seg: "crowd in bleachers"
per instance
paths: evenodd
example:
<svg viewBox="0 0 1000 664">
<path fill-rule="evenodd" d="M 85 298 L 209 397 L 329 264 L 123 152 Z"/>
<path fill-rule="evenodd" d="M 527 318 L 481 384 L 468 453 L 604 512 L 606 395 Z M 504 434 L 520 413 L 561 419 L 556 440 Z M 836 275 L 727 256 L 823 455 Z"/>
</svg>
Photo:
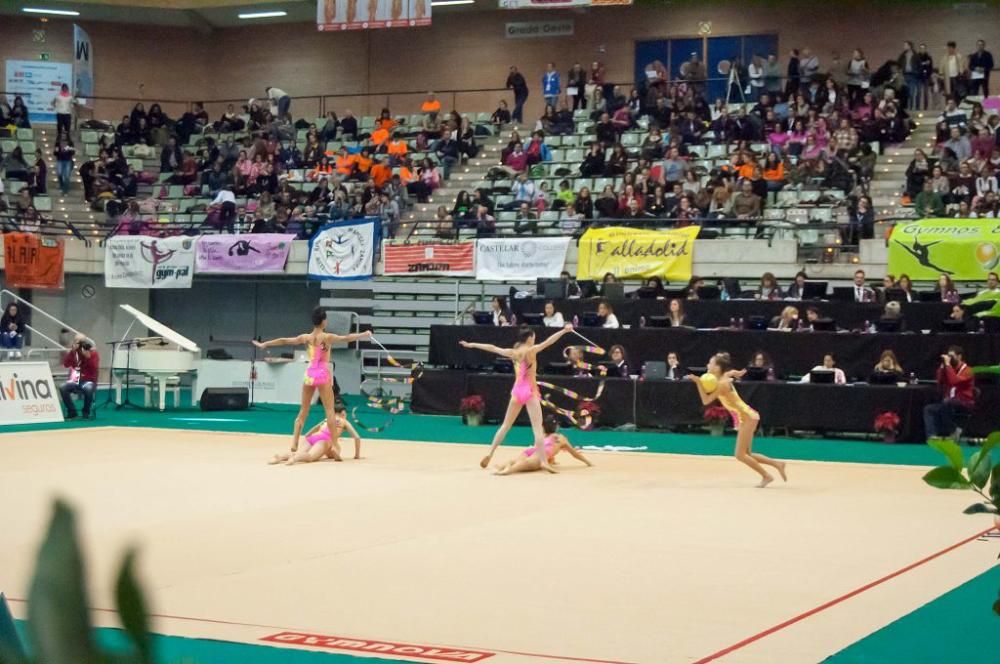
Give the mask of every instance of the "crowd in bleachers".
<svg viewBox="0 0 1000 664">
<path fill-rule="evenodd" d="M 992 58 L 982 44 L 966 59 L 951 46 L 937 70 L 923 45 L 917 50 L 909 42 L 900 57 L 875 70 L 859 49 L 845 63 L 835 57 L 826 68 L 808 49 L 791 51 L 784 66 L 774 54 L 734 62 L 726 99 L 708 100 L 705 66 L 694 55 L 673 80 L 660 62 L 650 63 L 641 84 L 628 90 L 607 82 L 602 63 L 569 69 L 565 88 L 553 63 L 540 78 L 546 105 L 529 136 L 522 126 L 511 128 L 499 161 L 473 190 L 438 208 L 431 225 L 439 237 L 457 237 L 467 228 L 484 237 L 508 228 L 519 233 L 577 234 L 590 225 L 612 219 L 656 227 L 711 223 L 759 231 L 761 220 L 784 219 L 784 210 L 802 203 L 812 206 L 808 220 L 833 221 L 836 206 L 845 244 L 873 235 L 874 215 L 867 189 L 881 147 L 903 141 L 912 127 L 906 108 L 923 108 L 948 94 L 935 159 L 917 158 L 908 173 L 908 193 L 920 212 L 950 203 L 960 213 L 986 214 L 997 207 L 995 168 L 1000 158 L 994 147 L 1000 120 L 975 107 L 970 118 L 954 105 L 966 92 L 987 91 Z M 120 232 L 155 233 L 164 213 L 188 223 L 190 229 L 290 232 L 305 237 L 323 220 L 379 215 L 390 238 L 398 232 L 406 211 L 414 202 L 424 202 L 449 179 L 456 166 L 480 154 L 479 140 L 521 120 L 530 85 L 514 67 L 506 83 L 516 97 L 513 114 L 503 100 L 493 114 L 444 114 L 440 102 L 430 93 L 417 115 L 395 116 L 386 108 L 378 118 L 356 118 L 350 111 L 292 123 L 291 98 L 276 87 L 213 120 L 200 102 L 178 118 L 169 118 L 158 104 L 138 105 L 114 127 L 95 121 L 83 124 L 80 172 L 86 200 Z M 19 145 L 2 156 L 7 179 L 28 181 L 29 196 L 44 192 L 47 169 L 40 150 L 30 162 Z M 68 190 L 70 169 L 80 157 L 68 135 L 62 136 L 54 155 L 64 193 Z M 0 107 L 0 125 L 30 127 L 23 101 Z M 143 163 L 159 159 L 159 172 Z"/>
</svg>

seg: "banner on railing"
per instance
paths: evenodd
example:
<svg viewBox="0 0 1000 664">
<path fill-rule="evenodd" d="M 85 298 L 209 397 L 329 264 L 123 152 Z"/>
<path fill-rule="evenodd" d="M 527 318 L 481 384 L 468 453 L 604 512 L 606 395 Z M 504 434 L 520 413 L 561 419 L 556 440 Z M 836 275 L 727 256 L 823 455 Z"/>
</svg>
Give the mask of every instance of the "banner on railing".
<svg viewBox="0 0 1000 664">
<path fill-rule="evenodd" d="M 481 239 L 476 241 L 476 278 L 482 280 L 533 280 L 537 278 L 558 278 L 564 267 L 570 238 L 512 238 Z"/>
<path fill-rule="evenodd" d="M 240 273 L 244 272 L 263 273 L 283 273 L 294 236 L 281 234 L 239 234 L 237 235 L 204 235 L 198 239 L 196 247 L 196 268 L 199 273 Z"/>
<path fill-rule="evenodd" d="M 317 27 L 319 31 L 329 31 L 426 26 L 431 24 L 431 0 L 317 0 Z"/>
<path fill-rule="evenodd" d="M 3 234 L 5 282 L 8 286 L 23 288 L 64 289 L 64 266 L 65 246 L 62 238 L 51 238 L 29 233 L 19 233 Z"/>
<path fill-rule="evenodd" d="M 888 272 L 895 275 L 904 274 L 915 280 L 936 280 L 943 274 L 949 275 L 952 279 L 982 281 L 990 271 L 997 271 L 1000 260 L 1000 219 L 924 219 L 910 223 L 897 225 L 891 235 L 888 248 Z"/>
<path fill-rule="evenodd" d="M 63 416 L 57 391 L 48 362 L 0 362 L 0 425 L 63 422 Z"/>
<path fill-rule="evenodd" d="M 151 289 L 174 288 L 191 288 L 194 269 L 196 239 L 192 237 L 153 238 L 142 236 L 115 236 L 107 239 L 105 246 L 105 286 L 111 288 L 136 288 Z"/>
<path fill-rule="evenodd" d="M 633 279 L 657 277 L 671 281 L 685 281 L 691 278 L 692 273 L 694 241 L 700 229 L 696 226 L 667 230 L 650 230 L 622 227 L 615 227 L 587 230 L 579 242 L 577 279 L 601 279 L 609 272 L 617 277 Z"/>
<path fill-rule="evenodd" d="M 554 9 L 578 7 L 598 6 L 625 6 L 633 4 L 633 0 L 499 0 L 499 7 L 502 9 Z"/>
<path fill-rule="evenodd" d="M 366 279 L 372 277 L 376 244 L 376 224 L 380 223 L 379 218 L 368 218 L 337 222 L 325 225 L 310 239 L 309 250 L 308 274 L 310 278 L 322 280 L 351 279 Z"/>
<path fill-rule="evenodd" d="M 94 85 L 93 66 L 93 45 L 86 30 L 74 23 L 74 46 L 73 79 L 74 83 L 71 90 L 81 103 L 86 104 L 86 99 L 93 96 Z"/>
<path fill-rule="evenodd" d="M 475 242 L 446 243 L 442 242 L 434 242 L 406 244 L 395 244 L 387 242 L 383 244 L 384 275 L 400 275 L 471 276 L 475 275 Z"/>
</svg>

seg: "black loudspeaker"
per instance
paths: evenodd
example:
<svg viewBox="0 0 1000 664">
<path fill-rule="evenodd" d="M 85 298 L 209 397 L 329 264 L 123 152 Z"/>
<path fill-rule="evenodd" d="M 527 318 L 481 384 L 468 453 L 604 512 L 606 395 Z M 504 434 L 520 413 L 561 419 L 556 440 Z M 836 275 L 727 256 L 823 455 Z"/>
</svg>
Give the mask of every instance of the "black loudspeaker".
<svg viewBox="0 0 1000 664">
<path fill-rule="evenodd" d="M 249 390 L 246 388 L 207 388 L 201 394 L 200 403 L 201 411 L 246 410 L 249 406 Z"/>
</svg>

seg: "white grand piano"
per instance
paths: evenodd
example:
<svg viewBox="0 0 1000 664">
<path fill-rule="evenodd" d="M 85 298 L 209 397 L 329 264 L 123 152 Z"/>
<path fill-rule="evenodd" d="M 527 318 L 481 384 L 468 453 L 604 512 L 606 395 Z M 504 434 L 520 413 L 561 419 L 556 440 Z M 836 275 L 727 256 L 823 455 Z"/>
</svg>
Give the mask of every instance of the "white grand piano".
<svg viewBox="0 0 1000 664">
<path fill-rule="evenodd" d="M 124 373 L 128 371 L 148 377 L 156 383 L 159 400 L 159 410 L 165 410 L 168 385 L 174 386 L 180 374 L 196 371 L 201 352 L 197 344 L 160 322 L 127 304 L 119 306 L 134 319 L 120 341 L 115 343 L 112 373 L 117 403 L 121 405 Z M 149 336 L 129 336 L 137 323 L 148 330 Z M 144 390 L 148 407 L 150 389 Z M 175 398 L 175 405 L 179 400 Z"/>
</svg>

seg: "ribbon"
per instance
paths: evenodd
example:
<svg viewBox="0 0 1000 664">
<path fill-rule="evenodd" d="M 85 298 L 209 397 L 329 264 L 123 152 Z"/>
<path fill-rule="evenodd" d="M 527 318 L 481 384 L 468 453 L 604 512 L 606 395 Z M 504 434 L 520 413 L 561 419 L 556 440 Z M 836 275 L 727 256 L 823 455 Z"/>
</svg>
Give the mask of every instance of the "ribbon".
<svg viewBox="0 0 1000 664">
<path fill-rule="evenodd" d="M 583 353 L 588 353 L 598 355 L 603 355 L 607 352 L 600 346 L 572 346 L 566 347 L 563 351 L 564 358 L 572 364 L 574 368 L 583 369 L 590 372 L 597 369 L 601 377 L 607 376 L 607 368 L 601 365 L 596 365 L 585 362 L 581 360 L 577 361 L 570 360 L 569 351 L 573 349 L 578 349 Z"/>
<path fill-rule="evenodd" d="M 398 368 L 409 368 L 411 374 L 407 377 L 394 377 L 390 376 L 366 379 L 362 383 L 360 387 L 361 395 L 365 398 L 367 407 L 387 414 L 388 420 L 381 426 L 368 426 L 361 421 L 358 416 L 358 406 L 352 407 L 351 416 L 357 426 L 370 433 L 379 433 L 386 430 L 394 421 L 394 416 L 405 411 L 409 402 L 408 398 L 390 393 L 382 387 L 382 383 L 392 383 L 411 384 L 423 375 L 423 364 L 415 360 L 405 364 L 394 358 L 389 350 L 375 338 L 371 336 L 370 340 L 383 350 L 389 365 Z M 376 382 L 375 389 L 370 392 L 365 391 L 365 383 L 370 381 Z"/>
<path fill-rule="evenodd" d="M 537 382 L 538 388 L 545 388 L 563 395 L 577 402 L 576 410 L 561 408 L 551 401 L 549 393 L 543 394 L 540 401 L 543 406 L 565 417 L 575 426 L 584 430 L 590 429 L 593 424 L 593 415 L 584 407 L 587 402 L 596 402 L 602 395 L 605 388 L 605 380 L 599 383 L 595 396 L 588 398 L 582 398 L 578 392 L 546 382 Z"/>
</svg>

